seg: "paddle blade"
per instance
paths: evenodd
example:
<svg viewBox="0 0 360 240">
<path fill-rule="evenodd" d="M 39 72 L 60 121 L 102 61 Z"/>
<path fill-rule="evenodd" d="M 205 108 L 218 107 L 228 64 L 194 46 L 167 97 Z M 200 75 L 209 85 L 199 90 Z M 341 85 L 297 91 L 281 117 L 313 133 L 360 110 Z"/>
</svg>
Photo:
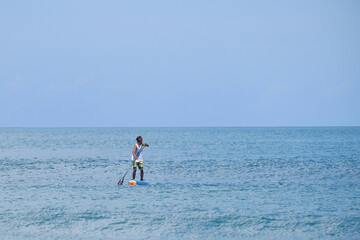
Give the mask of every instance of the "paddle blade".
<svg viewBox="0 0 360 240">
<path fill-rule="evenodd" d="M 124 180 L 124 178 L 121 178 L 118 183 L 118 185 L 122 185 Z"/>
</svg>

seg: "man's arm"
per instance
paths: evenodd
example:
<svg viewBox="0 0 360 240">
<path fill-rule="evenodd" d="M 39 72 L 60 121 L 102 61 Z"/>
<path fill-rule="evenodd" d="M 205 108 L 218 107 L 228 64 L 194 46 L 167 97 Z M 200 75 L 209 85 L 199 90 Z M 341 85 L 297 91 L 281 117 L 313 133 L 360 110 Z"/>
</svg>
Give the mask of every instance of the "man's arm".
<svg viewBox="0 0 360 240">
<path fill-rule="evenodd" d="M 135 153 L 135 152 L 137 148 L 135 144 L 133 150 L 133 151 L 132 155 L 133 154 L 135 161 L 137 158 L 137 157 Z"/>
</svg>

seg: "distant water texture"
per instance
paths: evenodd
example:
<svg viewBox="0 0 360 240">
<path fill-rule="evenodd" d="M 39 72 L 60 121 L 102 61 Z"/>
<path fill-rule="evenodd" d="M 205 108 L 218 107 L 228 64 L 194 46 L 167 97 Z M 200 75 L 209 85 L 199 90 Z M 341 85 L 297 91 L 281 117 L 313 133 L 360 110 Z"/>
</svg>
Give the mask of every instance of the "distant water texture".
<svg viewBox="0 0 360 240">
<path fill-rule="evenodd" d="M 290 128 L 0 128 L 0 239 L 246 239 L 360 239 L 360 127 L 296 127 Z M 137 135 L 141 135 L 151 146 L 143 151 L 145 179 L 150 184 L 146 186 L 129 186 L 131 169 L 122 186 L 116 184 L 130 166 L 130 155 Z"/>
</svg>

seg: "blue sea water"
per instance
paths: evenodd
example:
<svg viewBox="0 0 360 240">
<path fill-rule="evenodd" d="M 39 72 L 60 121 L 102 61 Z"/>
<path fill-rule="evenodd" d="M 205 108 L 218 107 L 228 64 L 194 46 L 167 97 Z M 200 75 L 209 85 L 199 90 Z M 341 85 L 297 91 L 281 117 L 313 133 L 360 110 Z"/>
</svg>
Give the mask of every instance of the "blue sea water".
<svg viewBox="0 0 360 240">
<path fill-rule="evenodd" d="M 296 127 L 292 128 L 0 128 L 0 239 L 360 239 L 360 127 Z M 145 179 L 150 184 L 146 186 L 129 186 L 130 171 L 123 186 L 118 186 L 117 182 L 130 166 L 130 155 L 137 135 L 141 135 L 151 146 L 143 151 Z"/>
</svg>

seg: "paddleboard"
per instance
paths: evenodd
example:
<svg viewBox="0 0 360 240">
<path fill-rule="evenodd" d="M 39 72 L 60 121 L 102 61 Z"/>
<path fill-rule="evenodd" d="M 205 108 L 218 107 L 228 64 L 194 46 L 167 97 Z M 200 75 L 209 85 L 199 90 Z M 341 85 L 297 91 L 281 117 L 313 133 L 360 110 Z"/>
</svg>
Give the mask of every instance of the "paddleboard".
<svg viewBox="0 0 360 240">
<path fill-rule="evenodd" d="M 137 180 L 130 180 L 129 183 L 129 185 L 148 185 L 148 182 Z"/>
</svg>

